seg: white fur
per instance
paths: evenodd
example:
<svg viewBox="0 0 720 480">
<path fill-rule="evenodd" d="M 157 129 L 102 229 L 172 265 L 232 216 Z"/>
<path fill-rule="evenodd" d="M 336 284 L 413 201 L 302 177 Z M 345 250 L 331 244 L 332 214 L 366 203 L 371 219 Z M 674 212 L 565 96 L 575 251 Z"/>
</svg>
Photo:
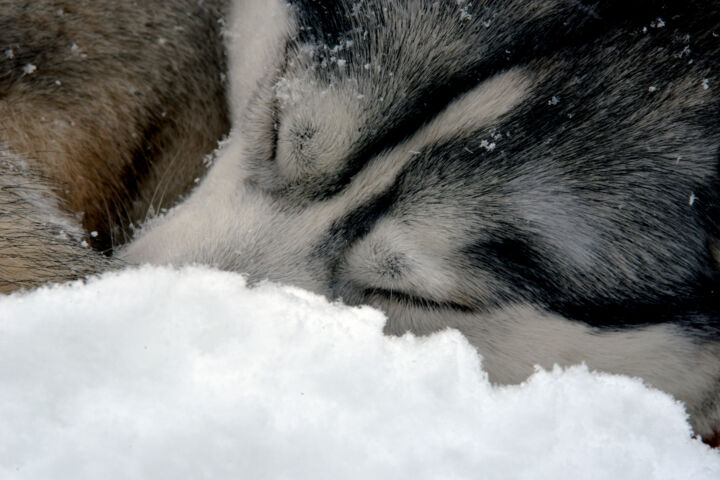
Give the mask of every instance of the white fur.
<svg viewBox="0 0 720 480">
<path fill-rule="evenodd" d="M 530 305 L 514 305 L 483 314 L 468 314 L 448 311 L 436 312 L 410 307 L 401 307 L 383 300 L 377 300 L 373 305 L 387 311 L 393 320 L 385 328 L 389 333 L 400 334 L 410 330 L 419 333 L 430 333 L 438 330 L 439 321 L 438 316 L 442 314 L 442 324 L 459 329 L 484 357 L 484 365 L 490 376 L 491 381 L 503 384 L 523 382 L 534 370 L 536 365 L 551 369 L 553 365 L 568 366 L 585 362 L 591 369 L 638 377 L 657 388 L 674 394 L 676 398 L 696 408 L 709 399 L 699 396 L 715 381 L 720 370 L 720 344 L 699 349 L 694 340 L 677 331 L 675 326 L 665 324 L 617 331 L 596 329 L 537 309 Z M 720 410 L 716 407 L 695 420 L 696 433 L 711 436 L 713 425 L 720 421 Z"/>
<path fill-rule="evenodd" d="M 259 84 L 276 74 L 279 67 L 280 53 L 285 38 L 292 27 L 292 22 L 289 16 L 287 3 L 282 0 L 238 0 L 233 3 L 233 11 L 228 29 L 225 33 L 228 45 L 230 70 L 230 102 L 234 125 L 238 124 L 242 118 L 251 95 Z"/>
</svg>

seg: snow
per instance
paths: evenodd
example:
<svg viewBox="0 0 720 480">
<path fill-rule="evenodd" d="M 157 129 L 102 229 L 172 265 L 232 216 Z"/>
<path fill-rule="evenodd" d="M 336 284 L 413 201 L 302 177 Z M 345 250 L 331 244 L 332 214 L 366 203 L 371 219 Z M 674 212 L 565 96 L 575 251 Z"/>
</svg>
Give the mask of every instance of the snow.
<svg viewBox="0 0 720 480">
<path fill-rule="evenodd" d="M 497 144 L 494 142 L 490 142 L 486 140 L 483 139 L 480 144 L 480 147 L 483 148 L 489 152 L 495 151 L 494 150 Z"/>
<path fill-rule="evenodd" d="M 653 28 L 662 28 L 666 26 L 666 24 L 665 22 L 662 18 L 658 17 L 655 21 L 651 22 L 650 26 Z"/>
<path fill-rule="evenodd" d="M 670 397 L 629 378 L 589 372 L 582 366 L 538 372 L 521 386 L 499 387 L 489 384 L 476 353 L 459 333 L 450 330 L 427 338 L 383 336 L 383 314 L 369 308 L 352 308 L 332 303 L 299 289 L 266 284 L 248 290 L 242 276 L 197 267 L 180 270 L 146 267 L 73 284 L 0 298 L 0 479 L 182 479 L 187 478 L 412 479 L 720 479 L 720 454 L 691 438 L 683 408 Z"/>
</svg>

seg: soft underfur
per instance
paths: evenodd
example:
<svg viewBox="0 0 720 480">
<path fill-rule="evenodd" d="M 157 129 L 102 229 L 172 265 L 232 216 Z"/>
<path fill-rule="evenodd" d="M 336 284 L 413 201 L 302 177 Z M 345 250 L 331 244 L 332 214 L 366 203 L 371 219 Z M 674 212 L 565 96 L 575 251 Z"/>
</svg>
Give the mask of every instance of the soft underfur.
<svg viewBox="0 0 720 480">
<path fill-rule="evenodd" d="M 719 272 L 712 252 L 717 235 L 720 134 L 720 13 L 712 2 L 526 1 L 402 0 L 334 1 L 236 0 L 225 22 L 232 132 L 215 157 L 211 170 L 194 193 L 168 214 L 149 223 L 118 255 L 125 263 L 202 263 L 301 286 L 350 303 L 373 303 L 388 313 L 387 333 L 427 333 L 451 326 L 463 332 L 483 355 L 491 380 L 521 382 L 536 365 L 587 363 L 593 368 L 639 376 L 687 403 L 696 431 L 707 437 L 720 428 L 720 309 L 715 291 Z M 225 130 L 221 74 L 226 73 L 217 31 L 222 2 L 174 1 L 140 6 L 142 14 L 101 2 L 73 2 L 74 14 L 119 9 L 124 25 L 107 44 L 106 68 L 115 68 L 103 84 L 101 68 L 67 76 L 90 95 L 83 126 L 40 122 L 36 111 L 66 111 L 65 103 L 82 99 L 32 79 L 46 78 L 41 61 L 27 58 L 0 64 L 0 95 L 9 100 L 0 115 L 10 156 L 28 158 L 29 168 L 51 177 L 47 188 L 70 185 L 60 200 L 67 210 L 85 212 L 86 231 L 106 221 L 102 236 L 127 230 L 153 202 L 148 192 L 166 191 L 174 200 L 199 176 L 202 155 Z M 0 8 L 0 18 L 27 17 L 30 27 L 42 17 L 25 11 L 53 7 L 59 2 L 12 2 Z M 73 44 L 65 33 L 56 38 L 37 37 L 35 54 Z M 38 154 L 48 139 L 64 144 L 60 165 Z M 0 44 L 20 53 L 22 26 L 0 34 Z M 126 118 L 135 119 L 142 136 L 135 144 Z M 166 101 L 175 106 L 170 127 L 162 119 Z M 105 216 L 97 214 L 98 198 L 112 206 Z M 93 128 L 96 110 L 106 115 L 102 129 Z M 123 216 L 116 205 L 134 204 L 133 214 Z M 68 62 L 58 62 L 58 74 L 75 68 Z M 128 96 L 128 86 L 153 95 Z M 138 158 L 143 142 L 155 147 Z"/>
</svg>

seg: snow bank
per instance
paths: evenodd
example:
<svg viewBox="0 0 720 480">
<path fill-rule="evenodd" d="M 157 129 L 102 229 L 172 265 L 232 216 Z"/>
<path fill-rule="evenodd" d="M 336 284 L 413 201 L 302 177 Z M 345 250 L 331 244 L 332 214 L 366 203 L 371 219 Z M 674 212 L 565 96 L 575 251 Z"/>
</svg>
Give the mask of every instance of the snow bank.
<svg viewBox="0 0 720 480">
<path fill-rule="evenodd" d="M 0 298 L 0 479 L 181 479 L 185 478 L 428 479 L 542 479 L 720 479 L 720 454 L 691 439 L 682 408 L 668 396 L 625 377 L 589 373 L 584 367 L 537 373 L 524 385 L 500 388 L 489 385 L 476 354 L 459 333 L 450 331 L 428 338 L 386 338 L 382 334 L 383 315 L 371 309 L 334 305 L 298 289 L 269 285 L 247 290 L 241 276 L 198 268 L 181 271 L 148 268 L 109 275 L 89 282 Z"/>
</svg>

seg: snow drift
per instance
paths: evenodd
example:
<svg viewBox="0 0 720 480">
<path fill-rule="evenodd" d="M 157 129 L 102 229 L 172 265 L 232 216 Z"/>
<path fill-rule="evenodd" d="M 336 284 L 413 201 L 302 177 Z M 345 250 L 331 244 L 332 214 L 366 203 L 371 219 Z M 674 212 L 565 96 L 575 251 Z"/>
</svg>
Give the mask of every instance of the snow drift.
<svg viewBox="0 0 720 480">
<path fill-rule="evenodd" d="M 720 455 L 691 437 L 682 404 L 634 379 L 590 372 L 584 367 L 538 372 L 521 386 L 497 387 L 489 383 L 476 353 L 458 332 L 449 331 L 426 338 L 382 336 L 383 315 L 375 310 L 337 305 L 298 289 L 267 284 L 249 290 L 240 275 L 197 268 L 181 270 L 146 268 L 0 299 L 0 479 L 248 478 L 367 479 L 539 478 L 656 479 L 720 479 Z"/>
</svg>

